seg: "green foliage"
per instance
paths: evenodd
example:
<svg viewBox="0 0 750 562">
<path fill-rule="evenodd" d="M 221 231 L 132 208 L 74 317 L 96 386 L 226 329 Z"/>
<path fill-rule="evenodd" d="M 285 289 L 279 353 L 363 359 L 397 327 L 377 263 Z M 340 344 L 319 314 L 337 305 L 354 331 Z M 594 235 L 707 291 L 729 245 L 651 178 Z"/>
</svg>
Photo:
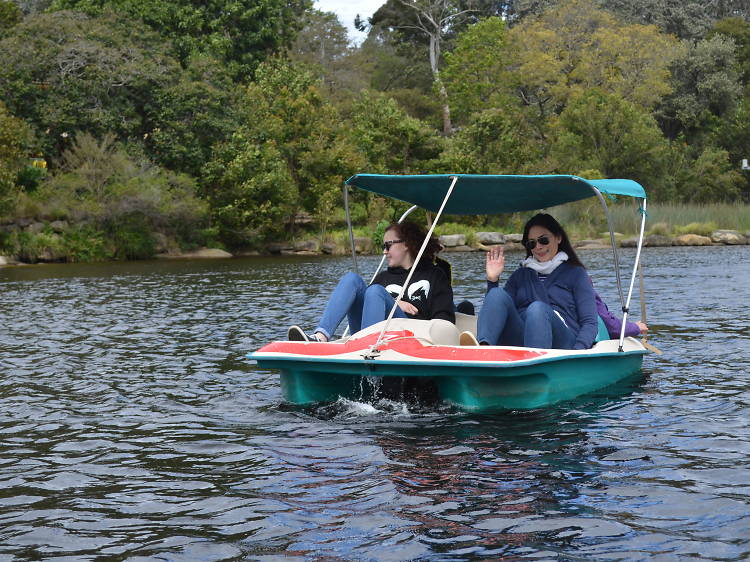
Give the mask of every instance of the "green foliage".
<svg viewBox="0 0 750 562">
<path fill-rule="evenodd" d="M 146 259 L 154 256 L 156 248 L 156 242 L 146 216 L 135 212 L 128 215 L 120 215 L 113 218 L 107 225 L 116 249 L 115 256 L 122 259 Z"/>
<path fill-rule="evenodd" d="M 355 146 L 364 157 L 368 171 L 372 173 L 417 173 L 423 169 L 425 163 L 437 157 L 441 148 L 438 136 L 417 119 L 408 116 L 392 98 L 371 92 L 363 91 L 353 107 L 350 118 L 352 139 Z"/>
<path fill-rule="evenodd" d="M 230 136 L 240 123 L 238 107 L 242 92 L 240 86 L 232 81 L 227 71 L 214 60 L 206 57 L 193 57 L 186 70 L 154 92 L 144 107 L 144 126 L 147 131 L 143 136 L 149 155 L 163 166 L 198 177 L 202 167 L 211 157 L 214 145 Z"/>
<path fill-rule="evenodd" d="M 21 232 L 13 232 L 6 240 L 4 246 L 5 251 L 18 257 L 22 262 L 29 263 L 36 263 L 40 261 L 65 261 L 66 254 L 62 238 L 58 235 L 46 232 L 34 233 L 25 231 Z"/>
<path fill-rule="evenodd" d="M 192 56 L 205 55 L 216 59 L 236 77 L 243 80 L 251 76 L 257 65 L 269 55 L 289 45 L 299 27 L 299 19 L 303 12 L 311 6 L 309 0 L 226 0 L 198 3 L 186 0 L 54 0 L 52 8 L 59 10 L 71 9 L 98 16 L 110 9 L 137 21 L 142 21 L 153 30 L 170 40 L 172 45 L 171 50 L 185 66 Z M 135 27 L 144 27 L 136 22 Z"/>
<path fill-rule="evenodd" d="M 708 2 L 699 0 L 603 0 L 602 4 L 606 9 L 614 11 L 631 21 L 638 22 L 647 21 L 656 25 L 665 32 L 684 39 L 696 40 L 703 37 L 714 22 L 732 15 L 739 16 L 748 14 L 747 4 L 743 1 L 732 0 L 719 2 Z"/>
<path fill-rule="evenodd" d="M 724 117 L 719 124 L 716 129 L 713 140 L 714 144 L 725 149 L 729 152 L 731 160 L 738 165 L 741 160 L 745 158 L 750 158 L 750 98 L 746 96 L 740 99 L 733 111 Z"/>
<path fill-rule="evenodd" d="M 5 30 L 12 27 L 21 21 L 23 15 L 19 7 L 13 2 L 4 0 L 0 0 L 0 37 L 3 35 Z"/>
<path fill-rule="evenodd" d="M 293 65 L 278 61 L 262 64 L 257 73 L 257 81 L 248 87 L 243 101 L 244 123 L 229 140 L 218 147 L 214 159 L 205 167 L 206 192 L 223 239 L 232 246 L 245 245 L 266 237 L 293 233 L 296 215 L 301 211 L 312 215 L 321 231 L 325 231 L 332 215 L 333 202 L 338 198 L 344 179 L 361 167 L 362 159 L 353 149 L 337 110 L 323 99 L 311 74 Z"/>
<path fill-rule="evenodd" d="M 115 251 L 112 240 L 104 231 L 100 230 L 89 224 L 81 224 L 67 230 L 62 234 L 65 255 L 67 256 L 68 261 L 77 262 L 92 262 L 109 260 L 115 258 Z"/>
<path fill-rule="evenodd" d="M 25 263 L 36 263 L 40 261 L 91 262 L 109 260 L 115 258 L 115 247 L 110 234 L 90 224 L 80 224 L 67 229 L 61 233 L 57 233 L 47 226 L 41 232 L 15 231 L 4 237 L 0 249 L 7 254 L 16 256 Z"/>
<path fill-rule="evenodd" d="M 31 144 L 31 132 L 26 123 L 10 114 L 4 104 L 0 99 L 0 213 L 4 212 L 13 205 L 13 200 L 17 190 L 16 182 L 19 174 L 25 169 L 28 162 L 26 152 Z"/>
<path fill-rule="evenodd" d="M 750 23 L 741 18 L 735 17 L 720 20 L 716 23 L 707 37 L 709 39 L 716 34 L 721 34 L 733 40 L 736 48 L 735 52 L 737 64 L 737 71 L 741 82 L 746 88 L 750 80 Z"/>
<path fill-rule="evenodd" d="M 350 47 L 347 30 L 334 13 L 321 11 L 313 9 L 305 13 L 302 22 L 302 27 L 289 51 L 290 60 L 301 64 L 318 75 L 325 90 L 333 99 L 346 99 L 352 93 L 367 87 L 366 62 L 360 51 Z"/>
<path fill-rule="evenodd" d="M 490 109 L 474 115 L 468 125 L 456 133 L 449 141 L 441 163 L 441 168 L 447 172 L 458 171 L 466 173 L 529 173 L 537 165 L 541 152 L 541 148 L 527 122 L 519 112 L 508 109 Z"/>
<path fill-rule="evenodd" d="M 679 199 L 685 202 L 700 203 L 704 204 L 710 202 L 730 202 L 738 199 L 740 192 L 740 187 L 743 183 L 743 178 L 730 162 L 726 151 L 717 148 L 707 147 L 698 156 L 692 166 L 692 172 L 681 186 L 681 193 Z"/>
<path fill-rule="evenodd" d="M 633 104 L 616 95 L 591 91 L 574 99 L 561 114 L 555 128 L 555 139 L 550 152 L 557 163 L 561 172 L 577 174 L 584 170 L 598 170 L 606 177 L 632 178 L 649 186 L 661 171 L 660 165 L 665 157 L 667 146 L 654 119 L 647 113 Z"/>
<path fill-rule="evenodd" d="M 665 222 L 658 222 L 650 226 L 647 232 L 650 235 L 671 236 L 672 232 L 671 228 L 669 224 Z"/>
<path fill-rule="evenodd" d="M 428 61 L 432 79 L 433 91 L 440 104 L 443 123 L 443 134 L 449 135 L 453 132 L 448 95 L 440 73 L 443 49 L 454 35 L 483 16 L 494 15 L 494 4 L 490 2 L 476 2 L 460 0 L 388 0 L 373 15 L 370 21 L 372 26 L 386 31 L 386 36 L 398 44 L 410 45 L 412 49 L 422 51 L 424 58 Z"/>
<path fill-rule="evenodd" d="M 703 223 L 693 222 L 683 226 L 678 226 L 674 228 L 675 233 L 679 235 L 682 234 L 695 234 L 704 236 L 708 236 L 718 228 L 716 223 L 712 222 Z"/>
<path fill-rule="evenodd" d="M 43 142 L 49 160 L 54 160 L 69 144 L 69 140 L 75 131 L 85 131 L 100 137 L 107 133 L 115 133 L 120 139 L 139 138 L 146 132 L 143 109 L 156 92 L 170 84 L 181 71 L 177 62 L 168 56 L 159 35 L 145 30 L 134 21 L 108 13 L 95 18 L 72 12 L 56 12 L 31 16 L 12 28 L 0 41 L 0 56 L 4 63 L 0 68 L 0 98 L 6 101 L 9 109 L 32 125 Z"/>
<path fill-rule="evenodd" d="M 115 245 L 105 251 L 96 250 L 100 244 L 94 244 L 93 256 L 108 255 L 125 258 L 150 257 L 155 251 L 154 233 L 158 231 L 175 237 L 187 246 L 202 236 L 207 217 L 207 204 L 196 197 L 194 181 L 186 176 L 168 172 L 145 161 L 133 160 L 110 134 L 100 141 L 85 132 L 72 139 L 72 147 L 63 154 L 61 172 L 51 177 L 33 193 L 26 196 L 36 202 L 37 213 L 42 217 L 68 220 L 77 224 L 90 225 L 92 230 L 83 230 L 71 239 L 71 244 L 76 240 L 88 237 L 91 232 L 102 232 Z M 86 253 L 77 248 L 76 253 Z"/>
<path fill-rule="evenodd" d="M 455 48 L 444 57 L 446 61 L 442 74 L 448 91 L 455 118 L 465 121 L 480 108 L 507 104 L 504 98 L 508 96 L 510 75 L 507 69 L 511 56 L 507 41 L 506 25 L 503 20 L 493 16 L 470 27 L 458 36 Z"/>
<path fill-rule="evenodd" d="M 47 176 L 47 169 L 31 166 L 25 166 L 17 173 L 16 183 L 18 187 L 28 192 L 35 190 Z"/>
<path fill-rule="evenodd" d="M 197 3 L 186 0 L 54 0 L 53 11 L 44 12 L 49 0 L 0 2 L 0 215 L 46 221 L 65 218 L 71 228 L 11 234 L 5 240 L 28 258 L 84 260 L 146 257 L 163 247 L 192 246 L 218 240 L 234 247 L 314 229 L 323 240 L 336 236 L 344 220 L 339 202 L 343 180 L 355 172 L 574 173 L 588 177 L 630 177 L 644 184 L 658 211 L 660 204 L 717 205 L 750 193 L 750 175 L 740 176 L 739 161 L 750 156 L 750 102 L 740 97 L 750 74 L 750 32 L 746 7 L 739 2 L 706 3 L 647 0 L 417 1 L 390 0 L 377 11 L 369 37 L 359 48 L 348 44 L 346 31 L 334 14 L 309 9 L 309 0 L 239 0 Z M 379 235 L 378 225 L 397 219 L 407 206 L 354 189 L 351 198 L 352 216 L 365 236 Z M 522 213 L 503 217 L 446 217 L 458 229 L 518 231 L 527 217 Z M 603 230 L 588 202 L 569 206 L 566 220 L 581 236 Z M 728 226 L 715 217 L 697 217 L 681 224 L 663 217 L 673 230 Z M 47 172 L 29 166 L 29 157 L 40 155 L 51 164 Z M 291 63 L 269 56 L 287 46 Z M 432 24 L 417 15 L 439 15 Z M 448 127 L 451 111 L 459 129 Z M 691 41 L 680 42 L 665 29 Z"/>
<path fill-rule="evenodd" d="M 699 136 L 703 129 L 710 127 L 712 118 L 721 117 L 730 113 L 741 93 L 737 68 L 734 42 L 723 35 L 715 35 L 709 38 L 690 45 L 672 65 L 672 79 L 674 91 L 666 97 L 658 111 L 657 115 L 663 129 L 669 138 L 673 139 L 682 134 L 687 135 L 689 139 Z"/>
<path fill-rule="evenodd" d="M 681 48 L 675 39 L 659 32 L 656 27 L 621 23 L 611 13 L 598 9 L 593 0 L 573 0 L 560 3 L 537 18 L 525 20 L 511 29 L 509 37 L 517 53 L 513 68 L 518 86 L 517 90 L 523 103 L 535 108 L 539 118 L 545 121 L 564 107 L 568 100 L 594 88 L 617 95 L 645 108 L 652 108 L 671 88 L 669 81 L 669 64 L 681 53 Z"/>
<path fill-rule="evenodd" d="M 739 198 L 741 188 L 745 182 L 739 171 L 732 164 L 726 151 L 717 147 L 708 146 L 702 149 L 693 147 L 682 142 L 673 142 L 670 147 L 663 174 L 655 183 L 656 189 L 652 190 L 655 200 L 661 202 L 671 201 L 688 203 L 731 202 Z"/>
<path fill-rule="evenodd" d="M 434 97 L 431 90 L 433 79 L 429 64 L 422 55 L 422 49 L 407 48 L 397 42 L 395 38 L 395 32 L 390 32 L 374 26 L 371 33 L 361 46 L 357 58 L 358 63 L 366 69 L 370 85 L 373 89 L 390 93 L 400 90 L 407 92 L 412 92 L 412 96 L 418 95 Z"/>
<path fill-rule="evenodd" d="M 375 227 L 372 232 L 372 240 L 374 248 L 380 248 L 382 244 L 384 235 L 386 229 L 391 222 L 387 220 L 380 220 Z"/>
</svg>

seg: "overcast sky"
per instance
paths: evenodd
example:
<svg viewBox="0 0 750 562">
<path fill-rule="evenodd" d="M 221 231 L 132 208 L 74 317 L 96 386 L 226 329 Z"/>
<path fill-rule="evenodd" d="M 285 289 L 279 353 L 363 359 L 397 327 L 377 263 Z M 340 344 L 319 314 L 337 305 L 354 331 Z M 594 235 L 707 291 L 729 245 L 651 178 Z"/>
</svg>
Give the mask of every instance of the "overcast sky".
<svg viewBox="0 0 750 562">
<path fill-rule="evenodd" d="M 359 42 L 364 39 L 364 35 L 353 28 L 353 21 L 358 13 L 366 21 L 386 0 L 315 0 L 315 7 L 322 11 L 333 12 L 337 14 L 341 22 L 349 31 L 349 35 L 351 39 Z"/>
</svg>

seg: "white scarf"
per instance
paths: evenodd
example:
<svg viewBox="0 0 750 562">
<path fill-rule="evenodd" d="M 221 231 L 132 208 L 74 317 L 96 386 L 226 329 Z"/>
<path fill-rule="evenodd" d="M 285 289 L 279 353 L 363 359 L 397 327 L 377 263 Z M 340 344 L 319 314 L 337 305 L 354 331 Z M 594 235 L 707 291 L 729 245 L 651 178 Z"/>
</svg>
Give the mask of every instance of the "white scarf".
<svg viewBox="0 0 750 562">
<path fill-rule="evenodd" d="M 521 266 L 530 268 L 543 275 L 549 275 L 561 264 L 567 260 L 569 256 L 563 251 L 559 251 L 551 260 L 544 262 L 538 261 L 533 255 L 528 257 L 521 262 Z"/>
</svg>

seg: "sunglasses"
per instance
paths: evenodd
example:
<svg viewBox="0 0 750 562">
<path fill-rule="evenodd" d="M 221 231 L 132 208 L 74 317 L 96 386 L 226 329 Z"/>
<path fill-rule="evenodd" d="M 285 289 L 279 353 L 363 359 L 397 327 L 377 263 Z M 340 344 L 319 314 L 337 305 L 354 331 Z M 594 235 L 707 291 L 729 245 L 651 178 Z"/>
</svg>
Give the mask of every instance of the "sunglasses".
<svg viewBox="0 0 750 562">
<path fill-rule="evenodd" d="M 404 241 L 402 240 L 391 240 L 389 241 L 385 241 L 382 246 L 384 251 L 389 251 L 394 244 L 402 243 Z"/>
<path fill-rule="evenodd" d="M 550 239 L 544 234 L 536 239 L 530 239 L 526 241 L 524 245 L 528 250 L 532 250 L 536 247 L 537 243 L 544 246 L 548 245 L 550 243 Z"/>
</svg>

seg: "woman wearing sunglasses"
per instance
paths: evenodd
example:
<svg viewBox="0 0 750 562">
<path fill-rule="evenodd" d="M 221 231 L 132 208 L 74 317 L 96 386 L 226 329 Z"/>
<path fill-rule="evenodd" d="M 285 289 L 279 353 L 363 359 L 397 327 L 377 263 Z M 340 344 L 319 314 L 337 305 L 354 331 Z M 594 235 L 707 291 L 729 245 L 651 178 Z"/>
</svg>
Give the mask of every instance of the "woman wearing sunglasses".
<svg viewBox="0 0 750 562">
<path fill-rule="evenodd" d="M 502 288 L 497 284 L 504 269 L 504 256 L 502 247 L 496 247 L 487 253 L 486 262 L 488 289 L 478 318 L 477 339 L 481 344 L 522 346 L 536 348 L 587 349 L 592 346 L 598 330 L 594 291 L 585 268 L 577 256 L 564 230 L 550 214 L 537 214 L 525 224 L 522 241 L 527 256 Z"/>
<path fill-rule="evenodd" d="M 408 222 L 394 223 L 388 226 L 383 235 L 383 249 L 388 267 L 377 275 L 369 287 L 360 276 L 352 272 L 346 274 L 340 281 L 330 297 L 318 326 L 310 337 L 298 326 L 289 327 L 288 339 L 294 341 L 329 341 L 343 318 L 347 315 L 351 334 L 386 319 L 403 285 L 426 235 L 418 225 Z M 441 319 L 455 322 L 453 295 L 450 281 L 442 268 L 434 264 L 435 255 L 441 248 L 436 239 L 431 237 L 423 255 L 394 314 L 396 318 Z"/>
</svg>

